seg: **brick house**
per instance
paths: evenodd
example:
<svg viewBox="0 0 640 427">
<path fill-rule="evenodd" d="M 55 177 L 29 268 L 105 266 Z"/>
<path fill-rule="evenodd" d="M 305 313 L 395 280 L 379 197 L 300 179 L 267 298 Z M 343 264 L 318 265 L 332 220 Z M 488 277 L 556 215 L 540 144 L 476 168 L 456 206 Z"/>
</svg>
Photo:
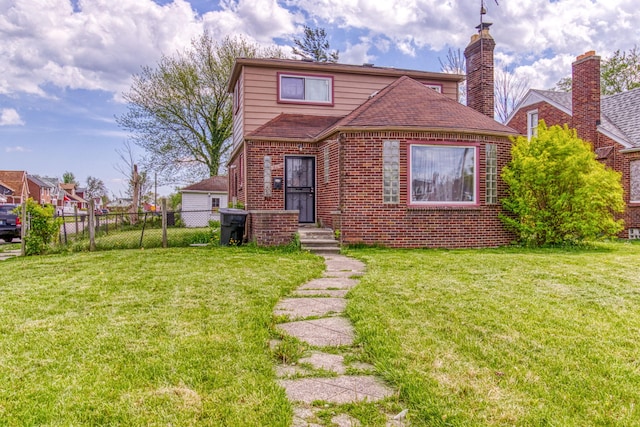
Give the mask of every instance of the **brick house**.
<svg viewBox="0 0 640 427">
<path fill-rule="evenodd" d="M 607 96 L 601 96 L 600 83 L 600 57 L 592 51 L 578 57 L 572 66 L 572 92 L 565 92 L 538 90 L 530 90 L 509 118 L 507 125 L 530 137 L 535 134 L 539 119 L 544 121 L 549 126 L 566 124 L 577 131 L 578 137 L 592 144 L 598 160 L 621 173 L 625 200 L 627 206 L 623 218 L 625 222 L 625 229 L 620 237 L 640 238 L 640 89 Z"/>
<path fill-rule="evenodd" d="M 2 203 L 20 204 L 25 200 L 30 197 L 29 188 L 26 171 L 12 171 L 0 170 L 0 194 Z"/>
<path fill-rule="evenodd" d="M 245 205 L 248 212 L 247 237 L 258 244 L 271 245 L 288 243 L 301 223 L 314 223 L 340 231 L 342 244 L 379 244 L 392 247 L 481 247 L 505 245 L 514 237 L 504 229 L 497 215 L 501 212 L 499 201 L 506 191 L 498 173 L 510 159 L 511 137 L 517 132 L 493 120 L 493 40 L 486 26 L 472 38 L 465 51 L 468 67 L 468 107 L 457 102 L 458 85 L 464 76 L 448 74 L 378 67 L 367 64 L 362 66 L 275 59 L 237 59 L 228 85 L 234 100 L 233 150 L 229 162 L 229 198 Z"/>
</svg>

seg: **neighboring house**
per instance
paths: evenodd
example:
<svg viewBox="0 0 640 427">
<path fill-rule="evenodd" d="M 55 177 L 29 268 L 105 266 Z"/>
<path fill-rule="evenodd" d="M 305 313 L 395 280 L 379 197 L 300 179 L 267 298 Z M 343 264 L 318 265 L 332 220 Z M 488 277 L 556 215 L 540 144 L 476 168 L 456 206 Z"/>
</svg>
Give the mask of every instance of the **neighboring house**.
<svg viewBox="0 0 640 427">
<path fill-rule="evenodd" d="M 607 96 L 601 96 L 600 85 L 600 57 L 592 51 L 578 57 L 572 66 L 572 92 L 564 92 L 537 90 L 530 90 L 509 118 L 508 125 L 530 137 L 536 133 L 539 120 L 544 120 L 547 126 L 566 124 L 577 131 L 578 137 L 592 144 L 598 160 L 621 173 L 625 200 L 627 206 L 624 215 L 625 229 L 620 237 L 640 238 L 640 89 Z"/>
<path fill-rule="evenodd" d="M 44 180 L 38 176 L 29 174 L 27 177 L 30 196 L 32 198 L 39 204 L 44 205 L 54 204 L 53 200 L 54 200 L 56 196 L 57 186 L 48 181 Z"/>
<path fill-rule="evenodd" d="M 30 197 L 27 175 L 26 171 L 8 171 L 0 170 L 0 194 L 4 200 L 4 203 L 19 204 Z"/>
<path fill-rule="evenodd" d="M 187 227 L 204 227 L 208 225 L 209 220 L 219 220 L 219 208 L 228 206 L 228 180 L 227 176 L 214 176 L 186 187 L 181 190 L 182 196 L 182 219 Z"/>
<path fill-rule="evenodd" d="M 58 199 L 58 204 L 56 208 L 58 214 L 66 213 L 64 214 L 75 213 L 76 211 L 82 211 L 86 210 L 88 206 L 88 202 L 84 199 L 76 194 L 76 184 L 72 183 L 60 183 L 59 187 L 62 191 L 62 197 Z"/>
<path fill-rule="evenodd" d="M 502 211 L 499 201 L 507 189 L 498 174 L 510 158 L 510 137 L 517 132 L 493 120 L 493 50 L 495 43 L 486 24 L 465 49 L 468 74 L 468 107 L 457 102 L 458 86 L 464 77 L 458 75 L 377 67 L 367 64 L 362 66 L 275 59 L 237 59 L 228 85 L 234 100 L 234 144 L 229 163 L 229 189 L 231 200 L 241 202 L 248 211 L 247 238 L 260 244 L 273 245 L 288 243 L 300 223 L 314 223 L 340 231 L 341 242 L 351 244 L 362 243 L 401 247 L 480 247 L 505 245 L 515 237 L 505 230 L 498 216 Z"/>
<path fill-rule="evenodd" d="M 107 204 L 107 208 L 114 211 L 119 212 L 124 212 L 128 211 L 131 207 L 133 203 L 133 199 L 129 198 L 118 198 L 115 200 L 111 201 Z"/>
</svg>

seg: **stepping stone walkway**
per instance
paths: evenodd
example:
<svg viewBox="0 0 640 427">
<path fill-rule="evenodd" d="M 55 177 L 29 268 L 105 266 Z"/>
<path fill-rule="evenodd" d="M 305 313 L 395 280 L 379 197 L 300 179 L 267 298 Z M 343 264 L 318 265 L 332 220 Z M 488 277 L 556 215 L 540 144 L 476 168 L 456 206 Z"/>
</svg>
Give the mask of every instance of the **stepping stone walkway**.
<svg viewBox="0 0 640 427">
<path fill-rule="evenodd" d="M 345 294 L 359 282 L 354 277 L 364 274 L 365 266 L 360 261 L 340 255 L 323 255 L 327 267 L 323 277 L 306 283 L 293 292 L 293 297 L 281 300 L 275 307 L 274 314 L 285 318 L 287 322 L 276 325 L 277 329 L 306 343 L 315 348 L 308 356 L 300 359 L 296 365 L 280 365 L 277 369 L 280 385 L 285 389 L 287 396 L 294 406 L 294 427 L 323 425 L 315 413 L 323 408 L 314 407 L 312 403 L 318 401 L 336 404 L 342 404 L 363 401 L 376 401 L 394 395 L 394 391 L 372 374 L 373 366 L 358 362 L 346 364 L 343 354 L 350 352 L 354 339 L 354 330 L 350 322 L 344 315 L 346 304 Z M 339 414 L 331 420 L 334 426 L 353 426 L 360 425 L 359 421 L 346 414 Z M 347 375 L 347 367 L 366 374 L 360 375 Z M 388 425 L 396 425 L 390 417 Z"/>
</svg>

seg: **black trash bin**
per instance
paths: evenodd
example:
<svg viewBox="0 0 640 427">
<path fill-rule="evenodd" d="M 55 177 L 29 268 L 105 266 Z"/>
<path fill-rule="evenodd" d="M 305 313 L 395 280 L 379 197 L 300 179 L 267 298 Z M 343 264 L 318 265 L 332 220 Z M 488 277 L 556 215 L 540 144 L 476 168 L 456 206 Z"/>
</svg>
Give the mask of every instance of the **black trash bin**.
<svg viewBox="0 0 640 427">
<path fill-rule="evenodd" d="M 168 228 L 169 227 L 174 227 L 175 225 L 175 212 L 171 211 L 167 211 L 166 218 Z"/>
<path fill-rule="evenodd" d="M 244 210 L 228 208 L 219 209 L 221 228 L 220 244 L 225 246 L 232 245 L 239 245 L 242 243 L 246 219 L 248 212 Z"/>
</svg>

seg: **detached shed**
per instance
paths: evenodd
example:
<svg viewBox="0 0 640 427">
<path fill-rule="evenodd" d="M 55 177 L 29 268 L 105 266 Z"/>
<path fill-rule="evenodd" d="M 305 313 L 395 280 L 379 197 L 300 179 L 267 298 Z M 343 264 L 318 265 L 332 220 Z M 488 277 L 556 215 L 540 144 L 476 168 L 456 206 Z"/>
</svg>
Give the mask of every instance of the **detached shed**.
<svg viewBox="0 0 640 427">
<path fill-rule="evenodd" d="M 227 176 L 214 176 L 186 187 L 181 190 L 182 196 L 182 219 L 187 227 L 207 227 L 209 220 L 219 220 L 219 208 L 228 206 L 228 180 Z"/>
</svg>

